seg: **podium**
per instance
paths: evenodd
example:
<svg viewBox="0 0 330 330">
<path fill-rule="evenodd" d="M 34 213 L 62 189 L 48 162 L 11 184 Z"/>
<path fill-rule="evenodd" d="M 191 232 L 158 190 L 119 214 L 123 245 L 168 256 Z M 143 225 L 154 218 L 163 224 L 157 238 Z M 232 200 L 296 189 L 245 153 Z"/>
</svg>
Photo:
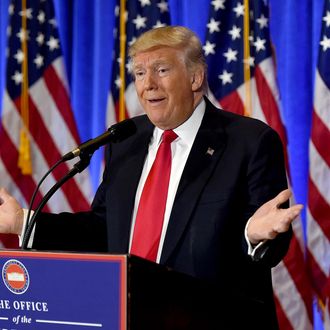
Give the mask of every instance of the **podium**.
<svg viewBox="0 0 330 330">
<path fill-rule="evenodd" d="M 0 287 L 0 329 L 68 330 L 77 329 L 138 330 L 215 329 L 215 314 L 213 310 L 215 294 L 210 284 L 151 262 L 129 255 L 89 254 L 3 250 L 0 253 L 1 282 Z"/>
</svg>

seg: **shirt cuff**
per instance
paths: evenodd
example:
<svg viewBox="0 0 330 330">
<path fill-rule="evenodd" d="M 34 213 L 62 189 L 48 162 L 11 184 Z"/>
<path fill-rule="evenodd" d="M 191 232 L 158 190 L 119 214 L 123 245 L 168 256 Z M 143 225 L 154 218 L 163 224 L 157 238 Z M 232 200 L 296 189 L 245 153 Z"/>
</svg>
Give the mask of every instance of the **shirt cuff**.
<svg viewBox="0 0 330 330">
<path fill-rule="evenodd" d="M 260 242 L 256 245 L 254 245 L 249 241 L 247 233 L 247 228 L 251 220 L 251 218 L 250 218 L 247 223 L 245 227 L 244 236 L 245 234 L 245 239 L 247 243 L 248 247 L 248 255 L 251 256 L 253 260 L 258 260 L 263 256 L 267 249 L 268 248 L 264 247 L 266 240 Z"/>
<path fill-rule="evenodd" d="M 20 235 L 18 235 L 19 241 L 19 247 L 22 247 L 25 230 L 27 223 L 27 219 L 28 211 L 27 209 L 23 209 L 23 222 L 22 231 Z M 35 230 L 35 225 L 31 233 L 29 241 L 27 246 L 28 248 L 32 248 L 33 241 Z M 34 211 L 31 211 L 30 215 L 30 219 L 31 219 L 34 213 Z"/>
</svg>

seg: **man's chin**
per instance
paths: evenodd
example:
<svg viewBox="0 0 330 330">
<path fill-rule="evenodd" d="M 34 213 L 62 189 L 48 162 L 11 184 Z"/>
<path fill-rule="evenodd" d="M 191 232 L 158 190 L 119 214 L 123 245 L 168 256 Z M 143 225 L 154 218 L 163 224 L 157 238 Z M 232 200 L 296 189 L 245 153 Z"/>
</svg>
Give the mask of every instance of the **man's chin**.
<svg viewBox="0 0 330 330">
<path fill-rule="evenodd" d="M 172 128 L 169 122 L 163 119 L 153 117 L 148 115 L 148 116 L 150 120 L 153 124 L 155 126 L 163 130 L 167 130 Z"/>
</svg>

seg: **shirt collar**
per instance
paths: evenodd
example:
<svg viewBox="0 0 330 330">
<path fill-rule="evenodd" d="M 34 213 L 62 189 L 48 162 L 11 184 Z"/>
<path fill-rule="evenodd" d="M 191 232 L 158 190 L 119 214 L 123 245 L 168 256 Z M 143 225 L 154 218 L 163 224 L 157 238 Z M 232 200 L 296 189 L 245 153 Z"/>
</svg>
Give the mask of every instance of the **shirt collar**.
<svg viewBox="0 0 330 330">
<path fill-rule="evenodd" d="M 190 146 L 192 145 L 197 134 L 197 132 L 200 126 L 205 112 L 206 106 L 205 100 L 203 98 L 195 109 L 190 117 L 182 124 L 173 130 L 184 143 Z M 162 135 L 165 130 L 155 127 L 153 135 L 153 140 L 157 145 L 160 143 Z"/>
</svg>

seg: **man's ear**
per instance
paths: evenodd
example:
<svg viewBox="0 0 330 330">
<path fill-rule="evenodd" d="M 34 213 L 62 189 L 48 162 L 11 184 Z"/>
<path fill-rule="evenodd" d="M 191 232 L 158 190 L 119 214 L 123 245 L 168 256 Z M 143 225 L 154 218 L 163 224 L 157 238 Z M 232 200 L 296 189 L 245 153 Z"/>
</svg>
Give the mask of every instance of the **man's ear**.
<svg viewBox="0 0 330 330">
<path fill-rule="evenodd" d="M 204 70 L 200 68 L 198 68 L 193 72 L 191 82 L 192 86 L 192 90 L 193 92 L 198 91 L 201 87 L 203 83 L 204 79 Z"/>
</svg>

